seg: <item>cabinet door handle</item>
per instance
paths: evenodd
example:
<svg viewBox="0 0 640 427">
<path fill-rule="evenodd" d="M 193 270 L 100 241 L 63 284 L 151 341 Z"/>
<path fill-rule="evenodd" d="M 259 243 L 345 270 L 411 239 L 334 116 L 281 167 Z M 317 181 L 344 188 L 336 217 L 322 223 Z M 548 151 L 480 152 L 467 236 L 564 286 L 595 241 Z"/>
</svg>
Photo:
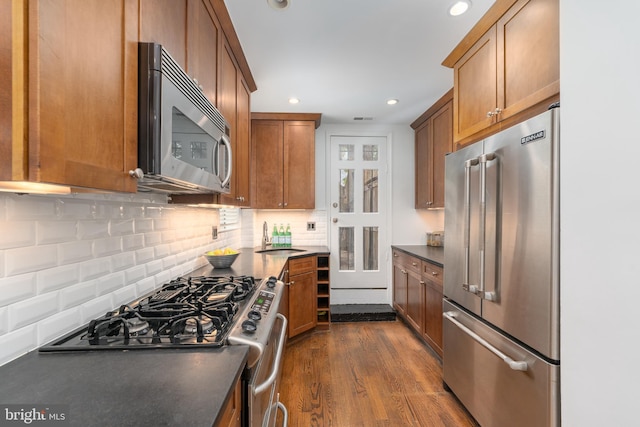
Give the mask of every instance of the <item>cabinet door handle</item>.
<svg viewBox="0 0 640 427">
<path fill-rule="evenodd" d="M 421 279 L 419 283 L 422 285 L 424 285 L 427 284 L 423 281 Z"/>
<path fill-rule="evenodd" d="M 487 117 L 491 118 L 491 117 L 499 115 L 503 110 L 501 108 L 497 107 L 494 111 L 491 111 L 487 112 Z"/>
<path fill-rule="evenodd" d="M 434 271 L 430 274 L 432 274 L 432 276 L 438 276 L 438 272 Z"/>
</svg>

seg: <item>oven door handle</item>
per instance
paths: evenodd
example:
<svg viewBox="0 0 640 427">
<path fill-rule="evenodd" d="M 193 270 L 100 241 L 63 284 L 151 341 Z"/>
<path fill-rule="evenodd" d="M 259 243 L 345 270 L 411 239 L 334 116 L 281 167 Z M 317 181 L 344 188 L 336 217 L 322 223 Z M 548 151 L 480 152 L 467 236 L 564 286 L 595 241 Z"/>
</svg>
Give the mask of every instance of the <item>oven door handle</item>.
<svg viewBox="0 0 640 427">
<path fill-rule="evenodd" d="M 253 391 L 253 395 L 256 396 L 263 392 L 271 386 L 276 379 L 278 374 L 280 363 L 284 350 L 284 346 L 286 338 L 287 320 L 285 316 L 278 312 L 277 317 L 282 320 L 283 324 L 280 336 L 279 344 L 276 355 L 273 365 L 271 373 L 267 379 L 263 383 L 256 385 Z"/>
</svg>

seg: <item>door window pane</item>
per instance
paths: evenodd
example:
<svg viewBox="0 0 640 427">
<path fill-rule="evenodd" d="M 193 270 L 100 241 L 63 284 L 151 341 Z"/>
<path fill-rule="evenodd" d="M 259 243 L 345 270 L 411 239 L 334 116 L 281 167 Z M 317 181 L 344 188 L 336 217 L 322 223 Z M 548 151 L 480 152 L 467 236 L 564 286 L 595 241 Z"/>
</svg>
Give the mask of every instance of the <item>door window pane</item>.
<svg viewBox="0 0 640 427">
<path fill-rule="evenodd" d="M 363 169 L 363 213 L 373 213 L 378 212 L 378 169 Z"/>
<path fill-rule="evenodd" d="M 363 160 L 366 161 L 377 161 L 378 159 L 378 147 L 376 144 L 372 145 L 363 145 Z"/>
<path fill-rule="evenodd" d="M 367 271 L 378 270 L 378 226 L 372 227 L 363 227 L 363 270 Z"/>
<path fill-rule="evenodd" d="M 347 270 L 352 271 L 355 269 L 354 240 L 354 227 L 339 227 L 339 248 L 340 266 L 340 270 Z"/>
<path fill-rule="evenodd" d="M 347 212 L 350 213 L 354 212 L 354 169 L 340 169 L 339 193 L 340 195 L 339 208 L 339 212 L 343 213 Z"/>
<path fill-rule="evenodd" d="M 340 148 L 339 153 L 340 159 L 338 160 L 349 161 L 353 161 L 354 159 L 354 145 L 350 144 L 340 144 Z"/>
</svg>

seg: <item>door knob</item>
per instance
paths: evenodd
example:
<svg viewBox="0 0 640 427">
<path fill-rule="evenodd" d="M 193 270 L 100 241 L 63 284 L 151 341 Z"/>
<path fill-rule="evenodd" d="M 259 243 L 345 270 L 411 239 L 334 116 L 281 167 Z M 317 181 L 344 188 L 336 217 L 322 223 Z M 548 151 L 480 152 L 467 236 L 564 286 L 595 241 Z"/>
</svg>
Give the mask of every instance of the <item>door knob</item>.
<svg viewBox="0 0 640 427">
<path fill-rule="evenodd" d="M 332 221 L 333 223 L 337 223 L 338 221 L 338 219 L 337 218 L 333 218 Z"/>
<path fill-rule="evenodd" d="M 331 205 L 335 208 L 339 207 L 338 206 L 338 203 L 335 202 Z"/>
</svg>

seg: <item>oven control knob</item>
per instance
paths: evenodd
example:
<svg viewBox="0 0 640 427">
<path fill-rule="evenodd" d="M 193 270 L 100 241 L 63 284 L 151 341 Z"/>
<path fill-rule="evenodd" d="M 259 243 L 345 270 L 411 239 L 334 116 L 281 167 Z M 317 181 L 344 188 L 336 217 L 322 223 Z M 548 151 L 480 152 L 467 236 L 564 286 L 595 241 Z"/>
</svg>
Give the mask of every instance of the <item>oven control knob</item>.
<svg viewBox="0 0 640 427">
<path fill-rule="evenodd" d="M 276 285 L 276 281 L 278 280 L 274 277 L 272 276 L 268 279 L 267 283 L 267 287 L 270 288 L 274 288 Z"/>
<path fill-rule="evenodd" d="M 256 321 L 256 320 L 260 320 L 261 318 L 262 317 L 260 312 L 256 310 L 250 310 L 247 316 L 249 317 L 249 319 Z"/>
<path fill-rule="evenodd" d="M 254 333 L 257 329 L 257 327 L 255 321 L 249 319 L 242 322 L 241 326 L 243 331 L 249 333 Z"/>
</svg>

